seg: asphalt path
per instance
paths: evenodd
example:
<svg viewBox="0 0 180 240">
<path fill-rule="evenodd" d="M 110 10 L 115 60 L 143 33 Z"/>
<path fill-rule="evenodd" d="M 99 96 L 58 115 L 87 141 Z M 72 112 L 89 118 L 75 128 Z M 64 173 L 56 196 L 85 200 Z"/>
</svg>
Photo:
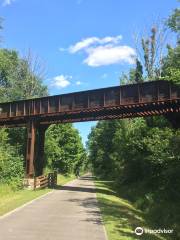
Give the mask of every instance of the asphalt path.
<svg viewBox="0 0 180 240">
<path fill-rule="evenodd" d="M 88 175 L 71 182 L 58 189 L 54 190 L 50 193 L 14 211 L 7 215 L 0 217 L 0 240 L 107 240 L 107 239 L 96 197 L 95 188 L 92 177 Z"/>
</svg>

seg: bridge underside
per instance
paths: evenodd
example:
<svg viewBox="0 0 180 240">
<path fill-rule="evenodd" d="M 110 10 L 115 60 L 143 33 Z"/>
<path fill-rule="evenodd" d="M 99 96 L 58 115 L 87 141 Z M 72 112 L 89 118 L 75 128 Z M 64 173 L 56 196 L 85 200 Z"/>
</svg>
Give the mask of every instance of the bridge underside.
<svg viewBox="0 0 180 240">
<path fill-rule="evenodd" d="M 123 106 L 102 107 L 78 111 L 70 111 L 61 113 L 49 114 L 42 114 L 38 116 L 33 117 L 18 117 L 0 120 L 0 126 L 7 127 L 26 127 L 29 122 L 32 121 L 36 122 L 39 125 L 47 125 L 59 123 L 69 123 L 89 121 L 107 120 L 116 119 L 130 118 L 139 117 L 143 117 L 159 115 L 165 115 L 170 121 L 174 127 L 178 126 L 179 122 L 180 108 L 180 99 L 176 100 L 172 100 L 155 102 L 148 103 L 121 105 Z"/>
</svg>

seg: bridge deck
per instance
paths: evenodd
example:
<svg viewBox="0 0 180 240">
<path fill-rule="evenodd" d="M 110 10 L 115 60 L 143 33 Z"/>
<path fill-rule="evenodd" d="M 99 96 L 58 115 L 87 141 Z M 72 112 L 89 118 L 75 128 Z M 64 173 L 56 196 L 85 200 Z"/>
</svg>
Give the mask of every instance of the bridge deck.
<svg viewBox="0 0 180 240">
<path fill-rule="evenodd" d="M 0 103 L 0 126 L 25 126 L 29 120 L 35 120 L 41 124 L 47 124 L 61 122 L 73 122 L 95 120 L 122 118 L 155 115 L 165 114 L 169 112 L 180 112 L 180 88 L 168 81 L 153 81 L 138 84 L 134 84 L 114 87 L 92 90 L 60 95 L 46 97 L 26 100 L 17 101 L 5 103 Z"/>
</svg>

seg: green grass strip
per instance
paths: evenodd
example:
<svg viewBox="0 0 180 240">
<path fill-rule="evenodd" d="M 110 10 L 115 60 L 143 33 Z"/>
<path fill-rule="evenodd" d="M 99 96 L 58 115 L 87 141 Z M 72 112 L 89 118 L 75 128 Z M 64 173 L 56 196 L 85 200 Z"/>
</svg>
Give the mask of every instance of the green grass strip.
<svg viewBox="0 0 180 240">
<path fill-rule="evenodd" d="M 66 175 L 58 174 L 57 183 L 57 184 L 61 186 L 77 178 L 76 177 L 74 174 Z"/>
<path fill-rule="evenodd" d="M 157 234 L 148 234 L 146 233 L 138 237 L 134 232 L 136 227 L 141 227 L 151 229 L 145 221 L 143 212 L 137 209 L 128 201 L 118 196 L 110 187 L 112 183 L 109 181 L 95 181 L 97 197 L 101 211 L 103 220 L 108 236 L 108 240 L 137 240 L 141 239 L 146 240 L 163 240 L 167 239 Z"/>
<path fill-rule="evenodd" d="M 43 189 L 39 190 L 35 190 L 37 191 L 29 190 L 11 191 L 9 191 L 3 195 L 1 194 L 1 190 L 0 193 L 0 216 L 3 215 L 8 212 L 13 210 L 18 207 L 21 206 L 26 203 L 47 193 L 51 191 L 50 189 Z M 2 187 L 1 185 L 0 188 Z"/>
<path fill-rule="evenodd" d="M 0 185 L 0 216 L 1 216 L 21 206 L 26 203 L 43 195 L 51 191 L 53 190 L 51 189 L 37 189 L 36 191 L 23 189 L 24 190 L 13 191 L 11 187 L 7 185 L 3 184 L 5 185 Z M 58 185 L 61 186 L 76 178 L 75 175 L 60 175 L 62 174 L 58 175 Z"/>
</svg>

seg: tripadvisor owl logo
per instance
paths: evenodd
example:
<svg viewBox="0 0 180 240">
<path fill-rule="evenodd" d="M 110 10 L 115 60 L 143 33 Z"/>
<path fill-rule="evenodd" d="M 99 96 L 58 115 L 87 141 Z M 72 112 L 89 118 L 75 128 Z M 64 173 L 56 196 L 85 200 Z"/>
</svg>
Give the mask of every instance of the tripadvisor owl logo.
<svg viewBox="0 0 180 240">
<path fill-rule="evenodd" d="M 172 229 L 164 229 L 166 228 L 160 229 L 162 228 L 154 229 L 148 229 L 144 228 L 144 229 L 141 227 L 136 227 L 134 231 L 136 235 L 142 235 L 143 233 L 146 234 L 172 234 L 174 230 Z"/>
<path fill-rule="evenodd" d="M 136 227 L 135 232 L 136 235 L 142 235 L 144 231 L 142 227 Z"/>
</svg>

